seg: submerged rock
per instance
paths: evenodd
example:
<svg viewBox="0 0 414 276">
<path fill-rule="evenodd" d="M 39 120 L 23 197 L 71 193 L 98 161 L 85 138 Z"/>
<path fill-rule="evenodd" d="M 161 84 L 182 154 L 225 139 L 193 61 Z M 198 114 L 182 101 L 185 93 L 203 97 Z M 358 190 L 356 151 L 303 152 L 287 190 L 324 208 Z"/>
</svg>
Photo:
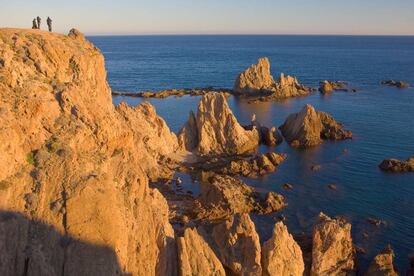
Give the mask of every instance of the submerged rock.
<svg viewBox="0 0 414 276">
<path fill-rule="evenodd" d="M 248 214 L 243 214 L 237 213 L 224 222 L 217 225 L 213 228 L 212 236 L 216 246 L 218 254 L 217 254 L 224 266 L 231 270 L 231 272 L 237 275 L 262 275 L 261 258 L 261 252 L 260 241 L 253 222 L 250 218 Z"/>
<path fill-rule="evenodd" d="M 342 125 L 337 122 L 328 114 L 324 112 L 318 112 L 310 105 L 306 105 L 300 112 L 290 115 L 285 122 L 280 128 L 281 131 L 286 140 L 293 146 L 298 147 L 308 147 L 317 145 L 322 143 L 322 139 L 331 140 L 339 140 L 352 138 L 352 134 L 350 131 L 344 130 Z"/>
<path fill-rule="evenodd" d="M 379 166 L 380 169 L 384 171 L 395 173 L 414 172 L 414 156 L 405 161 L 401 161 L 396 159 L 392 159 L 384 160 Z"/>
<path fill-rule="evenodd" d="M 225 276 L 226 274 L 224 269 L 221 263 L 213 251 L 203 237 L 198 233 L 197 229 L 193 229 L 187 228 L 184 232 L 184 236 L 177 238 L 179 269 L 179 275 L 185 276 L 198 275 L 220 275 Z"/>
<path fill-rule="evenodd" d="M 354 250 L 351 235 L 351 225 L 342 219 L 332 219 L 324 214 L 320 213 L 318 220 L 314 227 L 313 233 L 312 260 L 311 275 L 344 275 L 351 274 L 355 272 Z"/>
<path fill-rule="evenodd" d="M 257 64 L 253 64 L 245 71 L 240 74 L 236 80 L 233 90 L 237 93 L 247 96 L 257 96 L 264 95 L 268 96 L 268 99 L 278 99 L 291 97 L 304 96 L 309 93 L 309 89 L 303 85 L 299 84 L 296 78 L 289 76 L 285 77 L 283 73 L 281 73 L 279 78 L 276 82 L 270 72 L 270 63 L 268 58 L 260 58 Z"/>
<path fill-rule="evenodd" d="M 272 237 L 262 245 L 262 261 L 263 275 L 281 275 L 302 276 L 304 271 L 304 263 L 301 249 L 287 229 L 283 222 L 278 222 L 274 227 Z"/>
<path fill-rule="evenodd" d="M 366 271 L 365 276 L 397 276 L 399 275 L 396 270 L 393 263 L 394 255 L 394 251 L 389 247 L 384 250 L 376 256 L 370 265 L 367 272 Z"/>
<path fill-rule="evenodd" d="M 384 80 L 386 81 L 382 81 L 381 84 L 384 85 L 391 86 L 399 88 L 409 88 L 410 86 L 410 84 L 406 82 L 401 81 L 389 80 Z"/>
<path fill-rule="evenodd" d="M 208 93 L 201 99 L 196 116 L 190 112 L 190 118 L 180 131 L 178 137 L 180 145 L 188 151 L 194 151 L 200 155 L 234 155 L 241 154 L 252 151 L 259 145 L 259 135 L 257 130 L 245 130 L 238 122 L 228 105 L 225 96 L 219 93 Z"/>
</svg>

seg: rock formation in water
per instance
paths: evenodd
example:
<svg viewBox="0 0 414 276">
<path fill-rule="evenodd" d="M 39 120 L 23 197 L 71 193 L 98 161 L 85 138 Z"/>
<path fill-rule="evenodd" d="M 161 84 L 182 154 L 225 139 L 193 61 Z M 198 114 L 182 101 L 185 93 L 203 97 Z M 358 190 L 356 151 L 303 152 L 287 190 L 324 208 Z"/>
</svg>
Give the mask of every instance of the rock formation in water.
<svg viewBox="0 0 414 276">
<path fill-rule="evenodd" d="M 238 76 L 235 82 L 233 89 L 235 93 L 246 96 L 256 96 L 265 95 L 269 97 L 269 99 L 277 99 L 301 96 L 305 96 L 309 93 L 309 89 L 303 85 L 299 84 L 296 78 L 289 76 L 285 77 L 283 73 L 281 73 L 279 78 L 276 82 L 270 72 L 270 63 L 268 58 L 260 58 L 257 64 L 252 65 Z"/>
<path fill-rule="evenodd" d="M 274 227 L 272 237 L 262 245 L 262 267 L 264 275 L 281 275 L 302 276 L 304 271 L 304 263 L 301 249 L 287 229 L 283 222 L 278 222 Z"/>
<path fill-rule="evenodd" d="M 248 214 L 242 214 L 238 213 L 227 220 L 214 227 L 212 235 L 215 245 L 217 249 L 219 258 L 225 267 L 231 270 L 231 272 L 237 275 L 262 275 L 261 260 L 261 250 L 259 238 L 254 225 Z"/>
<path fill-rule="evenodd" d="M 173 155 L 179 148 L 177 139 L 151 105 L 147 103 L 132 109 L 124 104 L 116 108 L 112 104 L 110 89 L 107 83 L 103 57 L 98 49 L 84 38 L 80 32 L 72 30 L 68 36 L 34 30 L 0 29 L 0 201 L 0 208 L 9 212 L 0 214 L 0 238 L 1 256 L 0 275 L 37 275 L 94 275 L 130 273 L 136 275 L 171 275 L 177 270 L 175 254 L 174 232 L 168 220 L 168 208 L 166 200 L 158 191 L 149 188 L 148 180 L 171 175 L 169 171 L 159 165 L 159 160 L 166 156 Z"/>
<path fill-rule="evenodd" d="M 334 91 L 355 92 L 357 91 L 355 89 L 345 88 L 349 85 L 347 82 L 341 81 L 334 81 L 326 80 L 321 82 L 320 83 L 319 91 L 323 94 L 327 94 L 330 93 Z"/>
<path fill-rule="evenodd" d="M 200 155 L 234 155 L 241 154 L 252 151 L 259 145 L 259 135 L 257 130 L 245 130 L 238 122 L 228 105 L 225 96 L 219 93 L 209 93 L 204 95 L 199 105 L 196 117 L 191 111 L 188 120 L 180 131 L 178 136 L 180 145 L 188 151 L 193 151 Z"/>
<path fill-rule="evenodd" d="M 321 213 L 314 227 L 313 233 L 312 260 L 311 275 L 346 275 L 347 272 L 351 274 L 355 271 L 354 250 L 351 235 L 351 225 L 342 219 L 332 219 L 324 214 Z"/>
<path fill-rule="evenodd" d="M 366 271 L 365 276 L 398 276 L 399 274 L 397 273 L 393 263 L 394 256 L 394 252 L 391 248 L 387 248 L 378 254 L 374 259 L 370 265 L 367 272 Z"/>
<path fill-rule="evenodd" d="M 409 88 L 410 86 L 410 84 L 406 82 L 401 81 L 389 80 L 384 80 L 386 81 L 382 81 L 381 84 L 384 85 L 391 86 L 403 89 L 405 88 Z"/>
<path fill-rule="evenodd" d="M 253 212 L 260 213 L 273 213 L 285 207 L 284 197 L 275 193 L 271 192 L 267 194 L 266 198 L 262 198 L 254 189 L 246 184 L 241 180 L 228 176 L 213 175 L 208 180 L 201 183 L 201 191 L 198 200 L 200 202 L 201 206 L 200 210 L 195 210 L 199 218 L 207 218 L 210 220 L 214 220 L 227 218 L 236 213 L 249 213 Z"/>
<path fill-rule="evenodd" d="M 281 131 L 284 137 L 292 146 L 299 147 L 311 147 L 322 143 L 322 139 L 329 140 L 340 140 L 352 138 L 352 134 L 350 131 L 344 130 L 342 125 L 334 120 L 330 115 L 324 112 L 318 112 L 310 105 L 306 105 L 299 113 L 291 114 L 280 128 Z"/>
<path fill-rule="evenodd" d="M 177 238 L 179 269 L 179 274 L 183 276 L 202 275 L 208 275 L 225 276 L 226 274 L 221 263 L 209 245 L 198 232 L 197 229 L 193 229 L 187 228 L 184 233 L 183 237 Z"/>
<path fill-rule="evenodd" d="M 414 172 L 414 156 L 405 161 L 398 160 L 396 159 L 392 159 L 384 160 L 379 166 L 381 170 L 389 172 L 398 173 L 410 172 Z"/>
</svg>

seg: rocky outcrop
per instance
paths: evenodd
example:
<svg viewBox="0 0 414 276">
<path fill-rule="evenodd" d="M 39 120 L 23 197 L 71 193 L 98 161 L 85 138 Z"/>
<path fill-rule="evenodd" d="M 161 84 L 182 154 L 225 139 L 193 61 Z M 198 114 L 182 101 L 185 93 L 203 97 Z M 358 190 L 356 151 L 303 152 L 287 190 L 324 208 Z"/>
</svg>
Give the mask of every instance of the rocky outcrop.
<svg viewBox="0 0 414 276">
<path fill-rule="evenodd" d="M 273 213 L 285 207 L 284 197 L 272 192 L 268 193 L 265 198 L 264 198 L 251 187 L 240 180 L 229 176 L 214 175 L 207 180 L 201 183 L 201 191 L 198 200 L 201 206 L 199 210 L 195 210 L 199 218 L 208 218 L 210 221 L 220 219 L 231 217 L 234 213 L 246 213 L 255 212 L 264 214 L 267 213 Z"/>
<path fill-rule="evenodd" d="M 221 263 L 213 251 L 203 237 L 198 233 L 197 229 L 193 229 L 187 228 L 184 233 L 184 236 L 177 239 L 179 266 L 179 275 L 185 276 L 198 275 L 220 275 L 225 276 L 226 274 Z"/>
<path fill-rule="evenodd" d="M 283 138 L 280 134 L 276 127 L 271 127 L 270 129 L 262 126 L 260 129 L 261 143 L 267 146 L 273 147 L 283 142 Z"/>
<path fill-rule="evenodd" d="M 261 260 L 261 251 L 259 237 L 256 231 L 255 226 L 248 214 L 242 214 L 238 213 L 233 216 L 224 222 L 219 224 L 213 228 L 212 236 L 218 253 L 218 256 L 224 266 L 231 270 L 231 272 L 237 275 L 262 275 Z"/>
<path fill-rule="evenodd" d="M 401 161 L 396 159 L 392 159 L 384 160 L 379 166 L 380 169 L 384 171 L 395 173 L 414 172 L 414 156 L 405 161 Z"/>
<path fill-rule="evenodd" d="M 399 275 L 396 270 L 393 264 L 394 254 L 393 250 L 390 248 L 384 249 L 381 253 L 376 256 L 370 265 L 367 272 L 366 271 L 365 276 L 397 276 Z"/>
<path fill-rule="evenodd" d="M 259 135 L 257 130 L 245 130 L 238 122 L 228 105 L 224 95 L 217 93 L 209 93 L 204 96 L 200 102 L 196 116 L 190 112 L 190 117 L 188 121 L 180 131 L 178 137 L 180 145 L 188 151 L 193 151 L 200 155 L 234 155 L 241 154 L 252 151 L 258 146 L 259 140 Z"/>
<path fill-rule="evenodd" d="M 319 91 L 323 94 L 327 94 L 330 93 L 334 91 L 355 92 L 357 91 L 354 89 L 349 89 L 345 88 L 349 85 L 347 82 L 341 81 L 334 81 L 326 80 L 321 82 L 320 83 Z"/>
<path fill-rule="evenodd" d="M 286 140 L 293 146 L 298 147 L 308 147 L 317 145 L 322 143 L 322 139 L 331 140 L 340 140 L 352 138 L 352 134 L 350 131 L 344 130 L 342 125 L 334 120 L 330 115 L 324 112 L 317 112 L 312 105 L 306 105 L 300 112 L 290 115 L 285 122 L 280 128 L 281 131 Z"/>
<path fill-rule="evenodd" d="M 301 249 L 289 233 L 287 228 L 283 222 L 278 222 L 274 227 L 272 237 L 262 245 L 262 261 L 263 275 L 281 275 L 302 276 L 304 271 L 304 263 Z"/>
<path fill-rule="evenodd" d="M 134 92 L 133 93 L 129 92 L 112 92 L 112 96 L 132 97 L 141 98 L 151 98 L 164 99 L 170 97 L 175 97 L 179 98 L 186 95 L 193 96 L 202 96 L 211 92 L 216 93 L 222 93 L 228 95 L 232 92 L 232 90 L 224 89 L 218 89 L 218 90 L 211 88 L 207 88 L 203 89 L 172 89 L 157 91 Z"/>
<path fill-rule="evenodd" d="M 0 137 L 0 209 L 11 212 L 0 219 L 0 244 L 8 244 L 13 246 L 1 247 L 0 260 L 8 260 L 0 265 L 0 274 L 53 275 L 57 274 L 80 275 L 124 274 L 143 275 L 169 275 L 177 272 L 174 232 L 168 220 L 168 204 L 158 190 L 148 188 L 148 180 L 169 176 L 172 172 L 158 164 L 166 156 L 174 156 L 179 147 L 177 139 L 148 102 L 133 109 L 123 104 L 116 108 L 112 104 L 111 93 L 107 83 L 103 55 L 79 32 L 73 29 L 68 36 L 34 30 L 0 29 Z"/>
<path fill-rule="evenodd" d="M 281 73 L 279 78 L 276 82 L 270 72 L 270 63 L 268 58 L 260 58 L 257 64 L 252 65 L 238 76 L 235 82 L 233 90 L 240 95 L 251 96 L 256 96 L 265 95 L 269 96 L 269 99 L 277 99 L 301 96 L 305 96 L 309 93 L 309 89 L 303 85 L 299 84 L 296 78 L 289 76 L 285 77 L 283 73 Z"/>
<path fill-rule="evenodd" d="M 351 225 L 342 219 L 332 219 L 324 214 L 321 213 L 314 227 L 313 233 L 312 260 L 311 275 L 346 275 L 354 273 L 355 269 L 354 254 L 354 250 L 351 235 Z"/>
<path fill-rule="evenodd" d="M 402 89 L 411 87 L 410 86 L 410 84 L 406 82 L 401 81 L 389 80 L 384 80 L 386 81 L 382 81 L 381 84 L 384 85 L 396 87 Z"/>
</svg>

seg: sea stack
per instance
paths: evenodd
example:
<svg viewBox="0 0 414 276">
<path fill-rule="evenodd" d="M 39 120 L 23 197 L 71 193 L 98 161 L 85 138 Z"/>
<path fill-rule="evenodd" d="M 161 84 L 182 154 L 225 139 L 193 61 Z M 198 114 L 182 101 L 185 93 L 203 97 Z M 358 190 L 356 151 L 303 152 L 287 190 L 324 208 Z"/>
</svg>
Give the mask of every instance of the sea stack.
<svg viewBox="0 0 414 276">
<path fill-rule="evenodd" d="M 252 65 L 238 76 L 235 82 L 233 90 L 236 93 L 243 96 L 266 96 L 272 99 L 277 99 L 301 96 L 305 96 L 309 93 L 309 89 L 303 85 L 301 85 L 295 77 L 289 76 L 285 76 L 282 72 L 276 82 L 270 72 L 270 64 L 269 59 L 266 57 L 259 59 L 257 64 Z"/>
<path fill-rule="evenodd" d="M 237 155 L 252 151 L 259 145 L 259 134 L 256 129 L 250 130 L 245 130 L 238 122 L 236 118 L 233 114 L 227 103 L 226 98 L 223 94 L 214 92 L 204 95 L 200 102 L 196 116 L 191 112 L 188 120 L 180 131 L 178 137 L 181 146 L 189 151 L 193 151 L 200 155 Z"/>
<path fill-rule="evenodd" d="M 280 128 L 281 131 L 284 137 L 289 144 L 296 147 L 309 147 L 321 144 L 323 139 L 326 140 L 335 140 L 352 139 L 352 134 L 350 131 L 344 130 L 342 125 L 334 120 L 335 119 L 325 112 L 319 112 L 314 109 L 314 107 L 308 104 L 304 106 L 300 112 L 292 114 L 287 118 L 285 122 Z"/>
</svg>

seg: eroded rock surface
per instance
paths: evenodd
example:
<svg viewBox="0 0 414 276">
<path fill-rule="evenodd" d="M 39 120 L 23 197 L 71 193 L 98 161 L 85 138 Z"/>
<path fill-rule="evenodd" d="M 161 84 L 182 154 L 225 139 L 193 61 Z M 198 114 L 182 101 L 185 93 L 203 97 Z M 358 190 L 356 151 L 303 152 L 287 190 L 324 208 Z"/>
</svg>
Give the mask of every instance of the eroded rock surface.
<svg viewBox="0 0 414 276">
<path fill-rule="evenodd" d="M 238 213 L 233 216 L 224 222 L 214 227 L 212 235 L 214 241 L 218 252 L 218 256 L 224 266 L 237 275 L 262 275 L 261 260 L 261 250 L 259 238 L 254 225 L 248 214 L 242 214 Z"/>
<path fill-rule="evenodd" d="M 180 144 L 184 148 L 189 151 L 194 151 L 200 155 L 234 155 L 241 154 L 255 150 L 259 143 L 259 135 L 257 130 L 245 130 L 238 122 L 228 105 L 225 96 L 219 93 L 207 93 L 201 100 L 195 117 L 193 113 L 190 113 L 190 118 L 178 135 Z"/>
<path fill-rule="evenodd" d="M 352 139 L 352 134 L 350 131 L 344 130 L 342 125 L 334 120 L 330 115 L 324 112 L 317 112 L 312 105 L 306 105 L 299 113 L 291 114 L 280 128 L 281 131 L 286 140 L 293 146 L 298 147 L 311 147 L 322 143 L 322 139 L 331 140 L 335 140 Z"/>
<path fill-rule="evenodd" d="M 301 85 L 295 77 L 287 76 L 285 77 L 283 73 L 281 73 L 279 78 L 276 82 L 270 72 L 270 63 L 268 58 L 260 58 L 257 64 L 253 64 L 245 71 L 240 74 L 237 78 L 233 89 L 236 93 L 247 96 L 258 96 L 263 95 L 267 96 L 267 100 L 303 96 L 307 95 L 309 93 L 309 89 L 303 85 Z"/>
<path fill-rule="evenodd" d="M 201 275 L 210 275 L 225 276 L 226 274 L 221 263 L 213 251 L 203 237 L 198 233 L 197 229 L 193 229 L 187 228 L 184 233 L 184 236 L 177 239 L 179 266 L 180 275 L 184 276 Z"/>
<path fill-rule="evenodd" d="M 274 227 L 272 237 L 262 245 L 262 267 L 264 275 L 281 275 L 302 276 L 304 271 L 304 263 L 301 249 L 294 239 L 292 235 L 290 235 L 287 228 L 283 222 L 278 222 Z"/>
<path fill-rule="evenodd" d="M 148 102 L 133 109 L 123 104 L 116 108 L 112 104 L 111 93 L 107 83 L 103 57 L 99 50 L 78 31 L 72 30 L 68 36 L 36 30 L 0 29 L 0 56 L 2 60 L 0 68 L 0 152 L 0 208 L 12 213 L 2 218 L 0 224 L 0 244 L 13 244 L 1 249 L 0 259 L 5 260 L 0 267 L 0 274 L 37 275 L 97 275 L 130 273 L 136 275 L 173 275 L 177 272 L 174 232 L 168 220 L 168 204 L 158 190 L 148 188 L 148 180 L 169 176 L 171 172 L 158 164 L 162 157 L 175 154 L 179 147 L 177 139 Z"/>
<path fill-rule="evenodd" d="M 394 251 L 390 248 L 387 248 L 377 255 L 372 262 L 369 267 L 367 273 L 366 271 L 365 276 L 397 276 L 399 275 L 396 270 L 393 264 L 394 255 Z"/>
<path fill-rule="evenodd" d="M 379 166 L 381 170 L 395 173 L 414 172 L 414 156 L 405 161 L 398 160 L 396 159 L 392 159 L 384 160 Z"/>
<path fill-rule="evenodd" d="M 321 213 L 315 226 L 313 231 L 312 260 L 311 275 L 353 275 L 355 272 L 354 250 L 351 235 L 351 225 L 342 219 L 333 219 Z"/>
</svg>

